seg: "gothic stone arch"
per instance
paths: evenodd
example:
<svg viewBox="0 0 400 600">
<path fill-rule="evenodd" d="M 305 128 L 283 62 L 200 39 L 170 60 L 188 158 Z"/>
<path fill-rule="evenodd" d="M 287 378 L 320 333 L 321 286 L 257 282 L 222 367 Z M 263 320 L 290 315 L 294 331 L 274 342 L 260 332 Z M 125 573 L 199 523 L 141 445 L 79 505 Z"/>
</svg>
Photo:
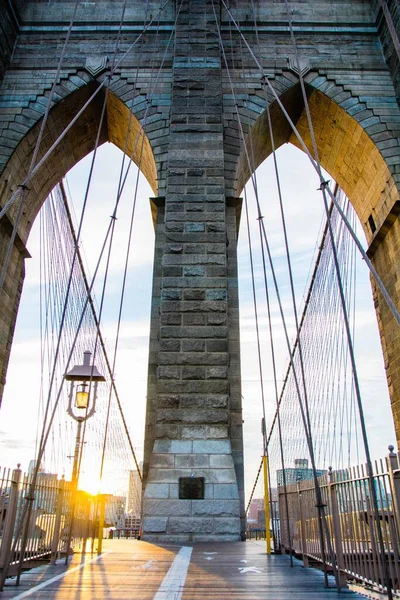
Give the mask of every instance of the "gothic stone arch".
<svg viewBox="0 0 400 600">
<path fill-rule="evenodd" d="M 279 144 L 292 139 L 289 128 L 262 89 L 259 71 L 238 36 L 221 4 L 218 15 L 233 85 L 232 91 L 220 50 L 212 3 L 208 0 L 183 0 L 172 47 L 167 42 L 174 28 L 175 4 L 171 1 L 144 36 L 145 43 L 133 46 L 107 85 L 141 122 L 150 101 L 145 129 L 155 162 L 148 177 L 157 183 L 156 240 L 145 443 L 143 529 L 146 540 L 238 540 L 244 528 L 244 492 L 236 252 L 237 225 L 240 212 L 239 193 L 249 174 L 242 156 L 236 106 L 248 137 L 253 139 L 258 163 L 269 153 L 263 112 L 270 101 Z M 370 253 L 395 301 L 399 303 L 399 116 L 400 68 L 389 30 L 376 0 L 311 1 L 291 2 L 298 44 L 324 164 L 349 194 L 365 226 L 370 244 Z M 2 133 L 0 142 L 1 206 L 7 200 L 11 184 L 19 185 L 16 173 L 26 168 L 27 151 L 19 153 L 42 114 L 57 66 L 61 42 L 73 10 L 71 0 L 14 0 L 1 14 L 0 102 Z M 264 70 L 307 139 L 301 98 L 284 2 L 268 0 L 231 0 L 229 5 L 253 49 L 262 56 Z M 65 54 L 57 87 L 57 103 L 74 91 L 104 81 L 113 51 L 121 13 L 121 5 L 99 1 L 79 4 L 75 27 Z M 384 304 L 376 297 L 396 427 L 399 436 L 400 372 L 400 334 Z M 15 244 L 0 317 L 3 342 L 10 344 L 20 290 L 28 225 L 26 221 Z M 138 0 L 128 0 L 121 34 L 120 54 L 129 48 L 145 21 L 145 5 Z M 179 499 L 179 479 L 192 476 L 205 479 L 205 500 Z M 12 211 L 2 220 L 1 253 L 6 246 L 13 219 Z M 390 11 L 395 24 L 399 18 L 398 3 L 392 2 Z M 163 2 L 156 0 L 150 4 L 154 15 Z M 52 184 L 51 171 L 44 180 L 49 189 Z M 252 8 L 254 4 L 258 28 L 255 32 Z M 367 230 L 371 214 L 376 231 Z M 36 190 L 43 199 L 45 183 Z M 4 377 L 7 351 L 1 368 Z M 68 118 L 60 110 L 57 118 Z"/>
<path fill-rule="evenodd" d="M 338 182 L 353 204 L 364 230 L 369 247 L 368 252 L 392 297 L 397 298 L 400 277 L 398 264 L 387 259 L 397 254 L 398 240 L 398 215 L 400 211 L 400 202 L 398 182 L 398 171 L 400 151 L 398 134 L 400 111 L 394 97 L 382 104 L 377 97 L 366 100 L 345 90 L 344 85 L 312 73 L 306 77 L 308 100 L 318 151 L 322 166 Z M 371 283 L 373 291 L 396 430 L 399 436 L 400 416 L 400 404 L 398 375 L 400 364 L 396 343 L 400 343 L 399 328 L 372 278 Z M 280 99 L 291 116 L 309 151 L 313 154 L 312 142 L 299 83 L 284 91 Z M 266 110 L 257 119 L 249 132 L 247 146 L 252 149 L 256 168 L 272 152 Z M 289 142 L 301 148 L 299 141 L 283 115 L 278 103 L 273 101 L 270 108 L 276 147 Z M 244 152 L 239 155 L 236 182 L 239 191 L 250 174 Z M 389 104 L 394 118 L 392 122 L 387 119 L 387 108 Z"/>
<path fill-rule="evenodd" d="M 134 115 L 120 99 L 110 91 L 105 99 L 105 92 L 102 90 L 84 112 L 29 183 L 26 195 L 25 206 L 19 226 L 2 297 L 0 301 L 0 311 L 2 315 L 2 339 L 7 340 L 7 344 L 1 344 L 0 361 L 2 372 L 2 388 L 4 384 L 11 342 L 24 275 L 24 259 L 29 256 L 26 245 L 31 227 L 41 206 L 53 188 L 75 164 L 94 149 L 104 102 L 106 99 L 106 111 L 99 137 L 99 144 L 111 141 L 138 164 L 141 155 L 141 168 L 155 193 L 157 189 L 156 166 L 153 153 L 147 136 L 140 133 L 140 124 Z M 76 115 L 96 89 L 96 84 L 93 82 L 83 86 L 65 97 L 51 109 L 37 161 L 41 159 L 72 119 Z M 0 178 L 2 205 L 25 179 L 41 123 L 41 119 L 31 128 L 18 144 L 6 165 Z M 1 223 L 3 230 L 0 240 L 1 256 L 5 255 L 12 230 L 12 225 L 16 212 L 14 205 Z M 4 135 L 3 144 L 8 139 Z"/>
</svg>

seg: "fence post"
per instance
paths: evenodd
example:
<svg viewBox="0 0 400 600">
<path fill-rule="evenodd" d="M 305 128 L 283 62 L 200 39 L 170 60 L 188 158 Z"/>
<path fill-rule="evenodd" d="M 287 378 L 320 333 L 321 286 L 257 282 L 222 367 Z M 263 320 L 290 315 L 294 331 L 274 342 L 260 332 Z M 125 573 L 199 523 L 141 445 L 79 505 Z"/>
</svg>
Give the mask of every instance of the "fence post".
<svg viewBox="0 0 400 600">
<path fill-rule="evenodd" d="M 18 464 L 17 469 L 13 470 L 12 474 L 9 499 L 4 525 L 0 557 L 0 591 L 3 589 L 5 574 L 8 568 L 10 560 L 10 554 L 13 538 L 18 503 L 19 491 L 19 486 L 21 478 L 21 473 L 20 464 Z"/>
<path fill-rule="evenodd" d="M 386 460 L 392 494 L 393 510 L 395 518 L 397 530 L 400 535 L 400 474 L 398 456 L 394 451 L 394 447 L 395 446 L 391 445 L 387 448 L 389 449 L 389 454 Z"/>
<path fill-rule="evenodd" d="M 50 563 L 54 565 L 57 559 L 59 542 L 60 536 L 62 513 L 64 496 L 64 484 L 65 486 L 64 475 L 60 481 L 57 494 L 56 513 L 55 521 L 53 538 L 51 546 L 51 558 Z"/>
<path fill-rule="evenodd" d="M 85 503 L 85 521 L 83 538 L 82 545 L 82 554 L 86 554 L 86 549 L 87 543 L 90 533 L 90 503 L 89 494 L 86 498 Z"/>
<path fill-rule="evenodd" d="M 302 501 L 302 496 L 300 488 L 300 480 L 297 480 L 296 484 L 297 486 L 297 491 L 299 511 L 300 518 L 301 540 L 302 551 L 303 565 L 305 567 L 309 567 L 309 558 L 307 554 L 307 547 L 306 528 L 306 524 L 305 522 Z M 291 547 L 291 553 L 293 550 Z"/>
<path fill-rule="evenodd" d="M 105 516 L 105 506 L 107 495 L 105 494 L 99 494 L 99 515 L 98 538 L 98 542 L 97 553 L 99 556 L 102 552 L 103 538 L 103 532 Z"/>
<path fill-rule="evenodd" d="M 337 492 L 333 477 L 332 467 L 329 467 L 328 472 L 330 501 L 331 505 L 332 525 L 334 544 L 334 548 L 336 559 L 336 563 L 338 578 L 339 589 L 342 587 L 346 586 L 347 581 L 347 577 L 344 571 L 345 567 L 343 552 L 342 538 L 341 531 Z"/>
</svg>

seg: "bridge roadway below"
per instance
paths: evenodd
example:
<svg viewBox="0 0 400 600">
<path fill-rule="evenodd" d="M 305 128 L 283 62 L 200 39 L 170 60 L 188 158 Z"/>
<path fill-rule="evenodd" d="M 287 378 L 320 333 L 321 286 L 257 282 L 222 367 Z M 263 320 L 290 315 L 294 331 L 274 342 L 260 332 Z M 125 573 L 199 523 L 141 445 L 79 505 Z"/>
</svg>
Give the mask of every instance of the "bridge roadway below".
<svg viewBox="0 0 400 600">
<path fill-rule="evenodd" d="M 159 545 L 129 539 L 125 540 L 105 540 L 101 556 L 74 554 L 67 568 L 63 559 L 54 565 L 44 565 L 24 572 L 21 577 L 20 586 L 16 588 L 14 579 L 9 579 L 0 595 L 0 599 L 75 600 L 283 600 L 333 600 L 338 597 L 333 578 L 329 576 L 329 589 L 324 588 L 323 575 L 319 570 L 303 568 L 301 561 L 295 560 L 292 569 L 288 556 L 266 556 L 264 542 L 229 543 L 223 544 L 197 544 L 193 546 Z M 344 589 L 339 597 L 343 596 L 351 600 L 360 600 L 363 596 Z"/>
</svg>

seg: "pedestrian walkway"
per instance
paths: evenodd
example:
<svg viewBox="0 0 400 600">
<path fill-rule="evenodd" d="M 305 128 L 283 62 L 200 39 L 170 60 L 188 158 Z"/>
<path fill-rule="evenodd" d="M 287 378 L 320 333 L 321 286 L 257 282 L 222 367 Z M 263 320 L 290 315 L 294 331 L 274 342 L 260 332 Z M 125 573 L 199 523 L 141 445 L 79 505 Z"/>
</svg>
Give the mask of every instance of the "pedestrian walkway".
<svg viewBox="0 0 400 600">
<path fill-rule="evenodd" d="M 62 560 L 55 565 L 42 566 L 23 573 L 18 589 L 13 579 L 8 580 L 4 590 L 0 595 L 1 600 L 29 598 L 33 600 L 241 600 L 335 600 L 338 591 L 333 587 L 325 590 L 322 573 L 314 569 L 305 569 L 300 561 L 295 560 L 292 569 L 288 556 L 266 556 L 264 543 L 252 542 L 229 544 L 197 544 L 193 546 L 160 546 L 136 540 L 104 540 L 103 555 L 97 556 L 75 554 L 67 568 Z M 349 600 L 358 600 L 363 597 L 344 589 L 343 595 Z M 334 586 L 333 577 L 329 584 Z"/>
</svg>

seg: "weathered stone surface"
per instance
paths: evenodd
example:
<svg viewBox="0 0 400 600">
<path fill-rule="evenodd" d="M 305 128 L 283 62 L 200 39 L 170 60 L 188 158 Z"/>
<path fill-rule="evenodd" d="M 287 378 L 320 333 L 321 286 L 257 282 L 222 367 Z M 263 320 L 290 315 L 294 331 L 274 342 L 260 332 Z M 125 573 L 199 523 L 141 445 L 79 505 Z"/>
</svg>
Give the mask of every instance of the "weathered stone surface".
<svg viewBox="0 0 400 600">
<path fill-rule="evenodd" d="M 228 454 L 215 454 L 210 456 L 210 465 L 214 468 L 229 468 L 232 464 L 232 460 L 230 455 Z"/>
<path fill-rule="evenodd" d="M 191 426 L 183 426 L 181 429 L 181 435 L 183 439 L 205 439 L 207 436 L 207 427 L 204 425 L 193 425 Z"/>
<path fill-rule="evenodd" d="M 207 438 L 224 439 L 228 439 L 229 435 L 228 425 L 209 425 L 206 429 L 207 434 Z"/>
<path fill-rule="evenodd" d="M 171 517 L 169 520 L 170 533 L 200 533 L 204 534 L 213 532 L 214 520 L 210 518 L 179 518 Z"/>
<path fill-rule="evenodd" d="M 208 468 L 210 465 L 210 457 L 207 455 L 177 455 L 175 458 L 175 468 Z"/>
<path fill-rule="evenodd" d="M 239 499 L 238 493 L 238 489 L 236 485 L 228 484 L 214 484 L 213 497 L 216 499 Z M 214 456 L 210 459 L 215 458 Z"/>
<path fill-rule="evenodd" d="M 207 440 L 203 441 L 193 440 L 193 453 L 208 454 L 223 454 L 230 455 L 231 451 L 231 445 L 229 440 Z"/>
<path fill-rule="evenodd" d="M 193 503 L 192 510 L 192 514 L 196 516 L 209 515 L 221 516 L 238 517 L 239 513 L 239 500 L 198 500 Z"/>
<path fill-rule="evenodd" d="M 152 456 L 151 463 L 151 467 L 157 468 L 160 467 L 164 468 L 169 467 L 173 468 L 174 466 L 174 455 L 168 454 L 153 454 Z"/>
<path fill-rule="evenodd" d="M 143 527 L 146 532 L 153 533 L 166 533 L 167 529 L 167 525 L 168 519 L 165 517 L 144 517 L 143 522 Z"/>
<path fill-rule="evenodd" d="M 171 514 L 177 516 L 186 516 L 190 515 L 191 505 L 191 501 L 187 500 L 167 500 L 147 499 L 144 505 L 144 516 L 161 516 L 165 515 L 170 516 Z"/>
<path fill-rule="evenodd" d="M 240 528 L 240 519 L 236 518 L 223 518 L 215 520 L 215 533 L 218 534 L 222 533 L 225 534 L 237 534 L 237 532 Z"/>
<path fill-rule="evenodd" d="M 187 454 L 192 452 L 193 445 L 192 441 L 184 440 L 156 440 L 154 444 L 154 453 L 169 453 L 178 454 L 180 453 Z"/>
<path fill-rule="evenodd" d="M 148 483 L 145 488 L 144 495 L 147 498 L 169 498 L 169 485 L 162 483 Z"/>
</svg>

